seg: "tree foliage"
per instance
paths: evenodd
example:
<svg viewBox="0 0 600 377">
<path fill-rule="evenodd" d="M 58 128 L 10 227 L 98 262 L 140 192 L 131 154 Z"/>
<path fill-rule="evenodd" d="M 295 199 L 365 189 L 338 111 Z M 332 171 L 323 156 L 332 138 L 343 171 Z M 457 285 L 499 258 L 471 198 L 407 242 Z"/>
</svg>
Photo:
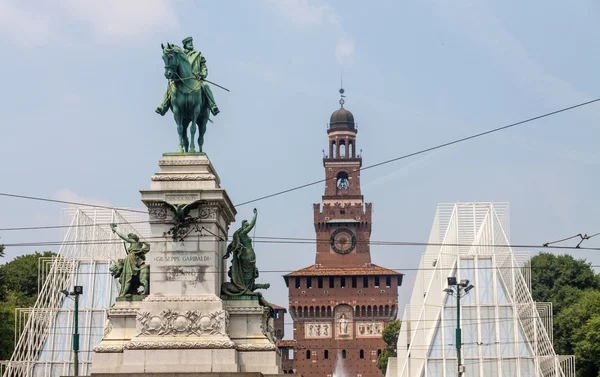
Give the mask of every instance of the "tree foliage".
<svg viewBox="0 0 600 377">
<path fill-rule="evenodd" d="M 576 368 L 578 377 L 596 377 L 600 376 L 600 310 L 600 276 L 592 269 L 591 264 L 581 259 L 576 259 L 569 255 L 557 255 L 546 253 L 540 253 L 531 259 L 532 294 L 535 301 L 549 301 L 553 303 L 554 319 L 554 347 L 557 354 L 576 356 Z"/>
<path fill-rule="evenodd" d="M 43 257 L 50 257 L 56 255 L 50 252 L 36 253 L 20 256 L 5 264 L 0 266 L 0 360 L 5 360 L 11 357 L 14 347 L 14 332 L 15 308 L 30 307 L 34 305 L 37 298 L 39 259 Z"/>
<path fill-rule="evenodd" d="M 560 292 L 566 287 L 570 287 L 579 290 L 600 289 L 600 278 L 591 267 L 591 264 L 581 259 L 576 259 L 569 255 L 556 255 L 549 253 L 540 253 L 531 259 L 532 273 L 531 271 L 533 296 L 538 301 L 551 301 L 554 305 L 555 313 L 562 309 L 563 304 L 571 304 L 569 294 L 561 296 Z M 561 301 L 556 299 L 561 297 Z M 567 301 L 563 302 L 566 297 Z"/>
<path fill-rule="evenodd" d="M 4 257 L 4 253 L 5 247 L 4 245 L 0 245 L 0 257 Z"/>
<path fill-rule="evenodd" d="M 378 357 L 377 364 L 378 369 L 385 375 L 387 368 L 388 361 L 389 357 L 393 357 L 396 356 L 396 351 L 399 333 L 401 326 L 400 320 L 394 320 L 387 325 L 383 331 L 382 335 L 383 339 L 386 344 L 386 347 L 383 351 Z"/>
</svg>

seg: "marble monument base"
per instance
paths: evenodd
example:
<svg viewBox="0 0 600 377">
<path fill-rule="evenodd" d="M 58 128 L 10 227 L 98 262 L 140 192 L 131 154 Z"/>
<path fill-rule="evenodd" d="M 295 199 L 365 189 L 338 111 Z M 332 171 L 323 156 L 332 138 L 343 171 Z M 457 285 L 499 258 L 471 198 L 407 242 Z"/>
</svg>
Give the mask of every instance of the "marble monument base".
<svg viewBox="0 0 600 377">
<path fill-rule="evenodd" d="M 238 360 L 240 367 L 240 372 L 260 372 L 268 374 L 276 374 L 281 373 L 281 354 L 275 344 L 273 319 L 269 315 L 270 310 L 260 305 L 256 296 L 243 296 L 234 298 L 224 298 L 224 306 L 229 314 L 230 325 L 228 334 L 233 342 L 238 353 Z"/>
<path fill-rule="evenodd" d="M 203 373 L 211 376 L 240 375 L 281 374 L 280 355 L 274 343 L 272 322 L 269 318 L 269 310 L 259 305 L 257 297 L 248 296 L 235 300 L 220 298 L 221 286 L 227 278 L 227 260 L 222 259 L 226 252 L 229 227 L 235 216 L 235 209 L 224 189 L 220 185 L 219 177 L 207 156 L 199 154 L 163 155 L 159 162 L 160 171 L 152 176 L 150 188 L 141 191 L 142 200 L 149 210 L 150 236 L 147 240 L 151 246 L 145 260 L 150 270 L 150 294 L 141 301 L 117 301 L 109 311 L 108 322 L 103 339 L 94 351 L 91 376 L 120 375 L 135 376 L 153 374 L 182 376 Z M 174 216 L 174 206 L 193 203 L 202 199 L 203 204 L 191 210 L 188 215 L 195 220 L 182 227 Z"/>
</svg>

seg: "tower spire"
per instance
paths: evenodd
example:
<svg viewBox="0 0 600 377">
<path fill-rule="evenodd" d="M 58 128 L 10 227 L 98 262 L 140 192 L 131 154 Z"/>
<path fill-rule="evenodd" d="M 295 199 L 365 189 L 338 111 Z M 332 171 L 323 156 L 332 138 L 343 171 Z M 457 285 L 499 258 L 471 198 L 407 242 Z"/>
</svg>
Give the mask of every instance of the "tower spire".
<svg viewBox="0 0 600 377">
<path fill-rule="evenodd" d="M 340 86 L 339 92 L 340 94 L 340 98 L 339 102 L 342 108 L 345 102 L 344 98 L 346 97 L 344 94 L 345 90 L 343 88 L 343 73 L 341 73 Z"/>
</svg>

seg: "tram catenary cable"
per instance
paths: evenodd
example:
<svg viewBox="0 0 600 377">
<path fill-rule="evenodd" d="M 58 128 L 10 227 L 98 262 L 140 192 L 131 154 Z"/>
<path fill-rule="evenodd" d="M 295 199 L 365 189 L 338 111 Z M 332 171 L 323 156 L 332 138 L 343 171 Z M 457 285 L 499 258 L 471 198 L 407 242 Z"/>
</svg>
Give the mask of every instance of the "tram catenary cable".
<svg viewBox="0 0 600 377">
<path fill-rule="evenodd" d="M 351 171 L 349 174 L 354 172 L 367 170 L 404 159 L 449 146 L 473 139 L 510 128 L 547 117 L 554 115 L 591 104 L 600 101 L 600 97 L 596 99 L 584 102 L 530 118 L 503 126 L 462 138 L 458 139 L 432 147 L 391 159 L 370 165 Z M 327 181 L 327 179 L 322 179 L 317 181 L 312 182 L 295 187 L 270 194 L 234 205 L 235 207 L 239 207 L 248 204 L 294 191 Z M 331 180 L 337 179 L 337 177 L 332 177 Z"/>
<path fill-rule="evenodd" d="M 372 246 L 428 246 L 451 247 L 490 248 L 536 249 L 540 248 L 547 249 L 572 250 L 583 250 L 600 251 L 600 247 L 588 247 L 566 246 L 519 244 L 472 244 L 450 243 L 417 242 L 409 241 L 360 241 L 356 240 L 356 245 L 365 244 Z M 10 247 L 25 247 L 48 246 L 82 246 L 105 245 L 113 245 L 122 244 L 123 241 L 116 239 L 96 239 L 94 240 L 66 241 L 48 241 L 13 243 L 7 243 L 3 246 Z M 304 244 L 315 245 L 319 243 L 325 243 L 329 244 L 330 240 L 316 240 L 313 238 L 270 237 L 263 236 L 256 239 L 253 243 L 278 244 Z M 162 244 L 166 242 L 171 242 L 163 236 L 150 237 L 142 238 L 142 240 L 150 244 Z M 206 242 L 210 243 L 219 242 L 227 242 L 227 239 L 213 240 L 199 237 L 186 242 L 199 243 Z"/>
<path fill-rule="evenodd" d="M 357 169 L 351 172 L 367 170 L 404 159 L 442 148 L 480 137 L 544 118 L 581 107 L 600 101 L 600 97 L 592 100 L 573 105 L 520 121 L 496 128 L 469 136 L 451 141 L 391 159 L 383 161 Z M 0 192 L 0 196 L 24 199 L 75 205 L 92 207 L 110 209 L 141 213 L 147 213 L 147 211 L 107 206 L 95 204 L 76 202 L 29 196 Z M 327 181 L 327 179 L 322 179 L 288 189 L 266 195 L 234 205 L 234 207 L 239 207 L 248 204 L 294 191 Z"/>
</svg>

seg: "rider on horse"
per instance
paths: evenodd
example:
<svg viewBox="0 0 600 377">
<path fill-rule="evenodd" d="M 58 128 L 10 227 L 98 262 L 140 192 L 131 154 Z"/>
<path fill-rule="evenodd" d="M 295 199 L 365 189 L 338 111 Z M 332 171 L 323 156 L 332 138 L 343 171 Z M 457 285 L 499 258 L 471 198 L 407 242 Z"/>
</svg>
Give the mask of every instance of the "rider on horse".
<svg viewBox="0 0 600 377">
<path fill-rule="evenodd" d="M 220 112 L 216 104 L 211 90 L 207 83 L 204 80 L 207 76 L 206 60 L 199 51 L 194 51 L 193 41 L 192 37 L 188 37 L 182 40 L 184 50 L 192 67 L 193 75 L 197 77 L 201 86 L 202 93 L 207 100 L 210 111 L 215 116 Z M 173 89 L 173 82 L 170 82 L 164 97 L 163 103 L 155 110 L 157 113 L 164 116 L 171 106 L 171 93 Z"/>
</svg>

